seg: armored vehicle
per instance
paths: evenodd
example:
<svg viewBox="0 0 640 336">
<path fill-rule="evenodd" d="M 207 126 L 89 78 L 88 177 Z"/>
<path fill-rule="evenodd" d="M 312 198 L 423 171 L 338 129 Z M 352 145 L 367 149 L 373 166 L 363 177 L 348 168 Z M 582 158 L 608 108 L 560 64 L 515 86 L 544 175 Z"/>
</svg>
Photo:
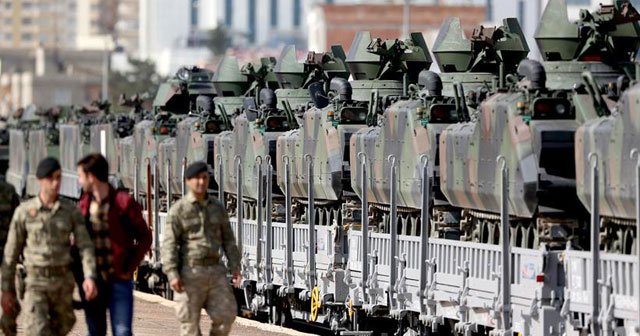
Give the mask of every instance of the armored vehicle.
<svg viewBox="0 0 640 336">
<path fill-rule="evenodd" d="M 14 186 L 20 196 L 25 197 L 26 195 L 27 177 L 29 169 L 29 132 L 32 128 L 35 129 L 40 126 L 41 117 L 36 114 L 37 110 L 35 106 L 17 109 L 8 121 L 7 124 L 9 136 L 9 154 L 10 158 L 6 174 L 6 181 Z"/>
<path fill-rule="evenodd" d="M 562 68 L 560 61 L 566 63 L 569 70 L 578 64 L 600 70 L 601 63 L 586 56 L 596 53 L 604 57 L 619 57 L 633 54 L 623 42 L 639 31 L 636 23 L 637 17 L 631 7 L 604 6 L 592 13 L 583 11 L 578 23 L 565 26 L 564 34 L 568 34 L 569 28 L 576 30 L 573 35 L 562 35 L 550 28 L 564 23 L 558 17 L 567 11 L 559 11 L 559 6 L 565 3 L 561 0 L 553 0 L 548 3 L 536 36 L 540 50 L 551 63 L 545 63 L 545 67 L 534 61 L 521 62 L 517 71 L 524 79 L 517 83 L 512 79 L 509 92 L 497 92 L 482 103 L 476 116 L 469 122 L 453 125 L 444 130 L 440 140 L 440 169 L 443 192 L 452 205 L 465 209 L 460 225 L 466 239 L 488 243 L 498 243 L 498 221 L 501 187 L 497 175 L 498 171 L 497 156 L 501 156 L 512 172 L 509 177 L 509 210 L 513 231 L 512 242 L 515 246 L 536 247 L 542 242 L 553 248 L 562 248 L 570 240 L 574 246 L 586 246 L 580 230 L 586 228 L 586 215 L 575 194 L 575 167 L 572 159 L 574 152 L 574 134 L 582 119 L 590 117 L 585 113 L 580 117 L 572 102 L 573 91 L 570 76 L 566 73 L 562 76 L 565 87 L 556 82 L 560 78 L 552 72 Z M 610 18 L 607 25 L 597 25 L 593 20 Z M 547 86 L 548 79 L 546 69 L 552 69 L 551 87 Z M 596 76 L 602 82 L 611 78 L 601 73 Z M 620 30 L 610 27 L 616 25 L 616 19 L 621 21 Z"/>
<path fill-rule="evenodd" d="M 576 132 L 575 145 L 576 183 L 578 195 L 583 205 L 591 212 L 595 211 L 592 207 L 592 198 L 597 196 L 599 205 L 597 211 L 601 217 L 602 235 L 602 247 L 608 251 L 627 254 L 637 251 L 637 234 L 634 235 L 636 217 L 635 182 L 631 177 L 635 175 L 636 159 L 629 154 L 635 149 L 639 148 L 636 109 L 636 98 L 638 94 L 638 72 L 632 78 L 630 71 L 625 75 L 612 71 L 606 79 L 589 68 L 582 76 L 584 82 L 574 96 L 577 114 L 587 120 Z M 628 3 L 616 3 L 616 6 L 602 6 L 598 12 L 587 17 L 596 22 L 609 22 L 608 40 L 594 35 L 599 43 L 583 54 L 591 57 L 598 56 L 610 67 L 630 69 L 639 63 L 632 63 L 640 46 L 639 13 Z M 591 188 L 593 163 L 598 166 L 600 173 L 600 188 L 595 196 Z M 632 87 L 625 91 L 632 81 Z"/>
<path fill-rule="evenodd" d="M 58 120 L 66 118 L 71 107 L 58 106 L 47 109 L 40 109 L 36 111 L 36 115 L 40 118 L 40 122 L 32 124 L 26 133 L 27 144 L 26 147 L 27 172 L 26 181 L 26 195 L 31 196 L 35 196 L 39 190 L 36 177 L 37 164 L 46 157 L 52 157 L 59 158 L 60 154 Z"/>
<path fill-rule="evenodd" d="M 59 157 L 62 168 L 62 178 L 60 192 L 62 196 L 72 199 L 79 199 L 81 192 L 77 172 L 77 162 L 84 156 L 91 153 L 102 153 L 108 160 L 117 161 L 117 149 L 118 134 L 114 122 L 114 117 L 110 115 L 110 103 L 106 101 L 94 101 L 89 105 L 75 108 L 68 118 L 58 124 L 59 134 Z M 110 165 L 109 175 L 115 178 L 117 171 L 117 165 Z"/>
<path fill-rule="evenodd" d="M 205 69 L 183 67 L 179 70 L 173 78 L 161 85 L 153 102 L 153 111 L 151 116 L 146 116 L 134 126 L 133 134 L 124 138 L 120 142 L 120 152 L 118 166 L 118 172 L 125 188 L 144 194 L 148 193 L 154 176 L 158 176 L 159 187 L 166 188 L 166 168 L 167 158 L 175 161 L 177 150 L 175 143 L 178 125 L 187 115 L 191 109 L 195 109 L 195 105 L 199 90 L 204 90 L 213 95 L 210 84 L 212 73 Z M 181 166 L 172 165 L 173 172 L 179 170 Z M 182 174 L 173 174 L 178 181 Z M 181 153 L 187 152 L 183 148 Z M 173 184 L 177 183 L 174 179 Z"/>
<path fill-rule="evenodd" d="M 400 209 L 398 234 L 420 235 L 420 209 L 424 206 L 421 202 L 420 169 L 424 159 L 429 158 L 434 174 L 435 207 L 432 214 L 433 230 L 440 235 L 456 236 L 459 214 L 449 206 L 447 201 L 439 191 L 438 156 L 438 141 L 441 133 L 449 124 L 469 120 L 469 109 L 477 106 L 478 102 L 489 92 L 499 88 L 505 76 L 515 71 L 514 64 L 526 56 L 528 49 L 517 20 L 505 18 L 503 26 L 491 28 L 480 26 L 474 30 L 471 40 L 461 39 L 462 33 L 459 18 L 446 18 L 434 45 L 434 54 L 443 79 L 435 73 L 425 70 L 420 72 L 418 85 L 412 85 L 410 99 L 403 100 L 389 106 L 382 116 L 381 125 L 373 124 L 355 134 L 351 141 L 350 163 L 353 174 L 350 180 L 356 192 L 373 206 L 370 223 L 376 231 L 389 233 L 392 220 L 389 215 L 390 195 L 389 170 L 393 163 L 389 158 L 396 161 L 398 168 L 398 192 L 397 205 Z M 366 160 L 368 170 L 366 195 L 362 194 L 361 186 L 362 170 L 362 159 Z M 468 90 L 465 96 L 464 89 Z"/>
</svg>

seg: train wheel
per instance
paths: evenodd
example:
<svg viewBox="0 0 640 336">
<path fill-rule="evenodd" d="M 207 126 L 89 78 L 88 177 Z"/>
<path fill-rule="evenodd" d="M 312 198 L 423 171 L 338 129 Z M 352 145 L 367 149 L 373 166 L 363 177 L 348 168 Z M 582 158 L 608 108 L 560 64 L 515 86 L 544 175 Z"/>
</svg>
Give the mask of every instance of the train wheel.
<svg viewBox="0 0 640 336">
<path fill-rule="evenodd" d="M 318 313 L 321 305 L 320 298 L 319 290 L 318 287 L 314 287 L 311 294 L 311 298 L 310 311 L 311 319 L 314 323 L 317 319 Z"/>
</svg>

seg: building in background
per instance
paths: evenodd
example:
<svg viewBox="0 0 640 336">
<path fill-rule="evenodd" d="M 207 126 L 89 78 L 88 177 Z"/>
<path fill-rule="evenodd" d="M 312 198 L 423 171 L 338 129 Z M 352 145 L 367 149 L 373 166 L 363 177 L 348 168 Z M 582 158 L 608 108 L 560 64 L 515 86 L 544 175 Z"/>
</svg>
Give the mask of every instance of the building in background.
<svg viewBox="0 0 640 336">
<path fill-rule="evenodd" d="M 67 48 L 76 46 L 77 26 L 76 16 L 77 12 L 77 0 L 0 0 L 0 47 L 9 48 L 34 48 L 40 44 L 48 48 Z"/>
<path fill-rule="evenodd" d="M 195 38 L 201 33 L 197 23 L 198 12 L 194 2 L 190 0 L 177 1 L 173 0 L 139 0 L 139 20 L 138 49 L 137 56 L 143 59 L 153 61 L 156 65 L 158 73 L 164 76 L 174 73 L 181 65 L 203 65 L 210 62 L 212 55 L 203 40 Z"/>
<path fill-rule="evenodd" d="M 32 49 L 0 49 L 0 116 L 6 116 L 18 108 L 33 105 L 41 107 L 49 107 L 55 105 L 83 104 L 99 98 L 101 93 L 101 85 L 103 57 L 103 51 L 71 50 L 46 50 L 42 47 Z"/>
<path fill-rule="evenodd" d="M 138 53 L 139 43 L 139 0 L 118 0 L 116 12 L 116 21 L 114 27 L 114 38 L 118 47 L 124 52 L 132 55 Z"/>
<path fill-rule="evenodd" d="M 309 35 L 308 26 L 314 23 L 308 21 L 310 13 L 319 5 L 333 5 L 337 6 L 346 5 L 388 5 L 392 4 L 401 5 L 404 0 L 259 0 L 190 0 L 201 14 L 197 16 L 200 20 L 199 27 L 212 29 L 218 24 L 224 24 L 231 32 L 235 47 L 279 47 L 285 44 L 294 44 L 300 49 L 306 49 Z M 411 4 L 454 5 L 482 4 L 482 0 L 411 0 Z"/>
<path fill-rule="evenodd" d="M 104 49 L 113 47 L 112 36 L 117 19 L 117 0 L 0 0 L 0 48 L 34 48 L 41 45 L 46 48 L 75 49 Z"/>
<path fill-rule="evenodd" d="M 355 34 L 359 31 L 370 31 L 372 37 L 391 38 L 397 38 L 402 35 L 403 15 L 403 4 L 356 4 L 352 5 L 334 4 L 322 4 L 314 6 L 309 15 L 309 31 L 308 38 L 310 50 L 325 51 L 329 49 L 331 45 L 340 44 L 347 50 L 350 45 Z M 486 12 L 484 6 L 470 5 L 410 5 L 410 32 L 423 32 L 429 48 L 433 43 L 442 23 L 447 16 L 455 16 L 460 18 L 465 31 L 469 36 L 473 28 L 485 20 Z"/>
</svg>

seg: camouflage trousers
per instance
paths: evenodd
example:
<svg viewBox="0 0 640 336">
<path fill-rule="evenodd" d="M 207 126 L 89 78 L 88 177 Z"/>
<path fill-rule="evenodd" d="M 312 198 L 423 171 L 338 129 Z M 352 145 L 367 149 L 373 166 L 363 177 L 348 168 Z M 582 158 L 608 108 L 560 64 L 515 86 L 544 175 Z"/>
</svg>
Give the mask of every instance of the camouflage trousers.
<svg viewBox="0 0 640 336">
<path fill-rule="evenodd" d="M 13 316 L 6 314 L 0 308 L 0 335 L 7 336 L 15 336 L 17 333 L 17 324 L 16 320 L 18 315 Z M 18 309 L 18 314 L 20 311 L 20 305 L 17 301 Z M 1 298 L 1 292 L 0 294 L 0 300 Z"/>
<path fill-rule="evenodd" d="M 76 320 L 72 305 L 72 297 L 74 286 L 74 279 L 70 271 L 68 274 L 61 276 L 54 276 L 45 278 L 27 275 L 26 282 L 26 289 L 24 301 L 24 332 L 26 336 L 55 336 L 68 334 L 71 330 Z"/>
<path fill-rule="evenodd" d="M 181 336 L 201 336 L 200 323 L 201 310 L 204 308 L 212 321 L 210 336 L 225 336 L 229 334 L 237 312 L 237 306 L 235 298 L 226 276 L 227 272 L 225 267 L 221 265 L 213 266 L 184 267 L 180 275 L 186 290 L 182 293 L 176 293 L 174 297 L 176 304 L 176 313 L 181 326 Z"/>
</svg>

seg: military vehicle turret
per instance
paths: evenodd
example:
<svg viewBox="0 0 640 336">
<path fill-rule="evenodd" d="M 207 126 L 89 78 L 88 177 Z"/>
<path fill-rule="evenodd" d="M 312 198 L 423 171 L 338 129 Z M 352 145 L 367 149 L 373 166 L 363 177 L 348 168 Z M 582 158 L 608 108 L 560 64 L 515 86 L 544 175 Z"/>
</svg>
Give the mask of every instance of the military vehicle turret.
<svg viewBox="0 0 640 336">
<path fill-rule="evenodd" d="M 508 18 L 503 20 L 503 25 L 499 27 L 489 27 L 479 26 L 474 29 L 470 38 L 465 38 L 459 18 L 447 17 L 441 27 L 433 47 L 433 54 L 441 72 L 440 76 L 443 83 L 443 94 L 449 96 L 456 95 L 453 83 L 464 83 L 464 89 L 470 94 L 467 104 L 475 105 L 489 93 L 505 87 L 505 79 L 508 74 L 514 74 L 520 60 L 526 57 L 529 51 L 524 35 L 518 22 L 515 18 Z"/>
<path fill-rule="evenodd" d="M 346 70 L 345 63 L 344 63 L 346 56 L 342 47 L 338 45 L 332 46 L 330 52 L 323 53 L 309 52 L 302 63 L 298 62 L 295 47 L 291 45 L 285 47 L 278 58 L 278 61 L 274 69 L 274 73 L 278 81 L 279 87 L 275 92 L 278 99 L 279 108 L 288 110 L 292 114 L 300 116 L 310 107 L 312 102 L 309 90 L 310 85 L 317 82 L 322 82 L 326 92 L 331 78 L 340 77 L 348 80 L 349 73 Z"/>
<path fill-rule="evenodd" d="M 550 0 L 546 6 L 535 34 L 535 38 L 543 60 L 543 64 L 547 74 L 547 88 L 552 89 L 570 89 L 575 85 L 583 82 L 582 73 L 586 71 L 591 73 L 596 83 L 601 86 L 616 81 L 621 74 L 633 74 L 635 68 L 632 61 L 640 43 L 639 39 L 640 35 L 637 22 L 640 18 L 635 8 L 628 1 L 617 1 L 612 5 L 602 5 L 596 10 L 591 12 L 586 9 L 580 10 L 579 19 L 573 22 L 568 19 L 565 0 Z"/>
</svg>

